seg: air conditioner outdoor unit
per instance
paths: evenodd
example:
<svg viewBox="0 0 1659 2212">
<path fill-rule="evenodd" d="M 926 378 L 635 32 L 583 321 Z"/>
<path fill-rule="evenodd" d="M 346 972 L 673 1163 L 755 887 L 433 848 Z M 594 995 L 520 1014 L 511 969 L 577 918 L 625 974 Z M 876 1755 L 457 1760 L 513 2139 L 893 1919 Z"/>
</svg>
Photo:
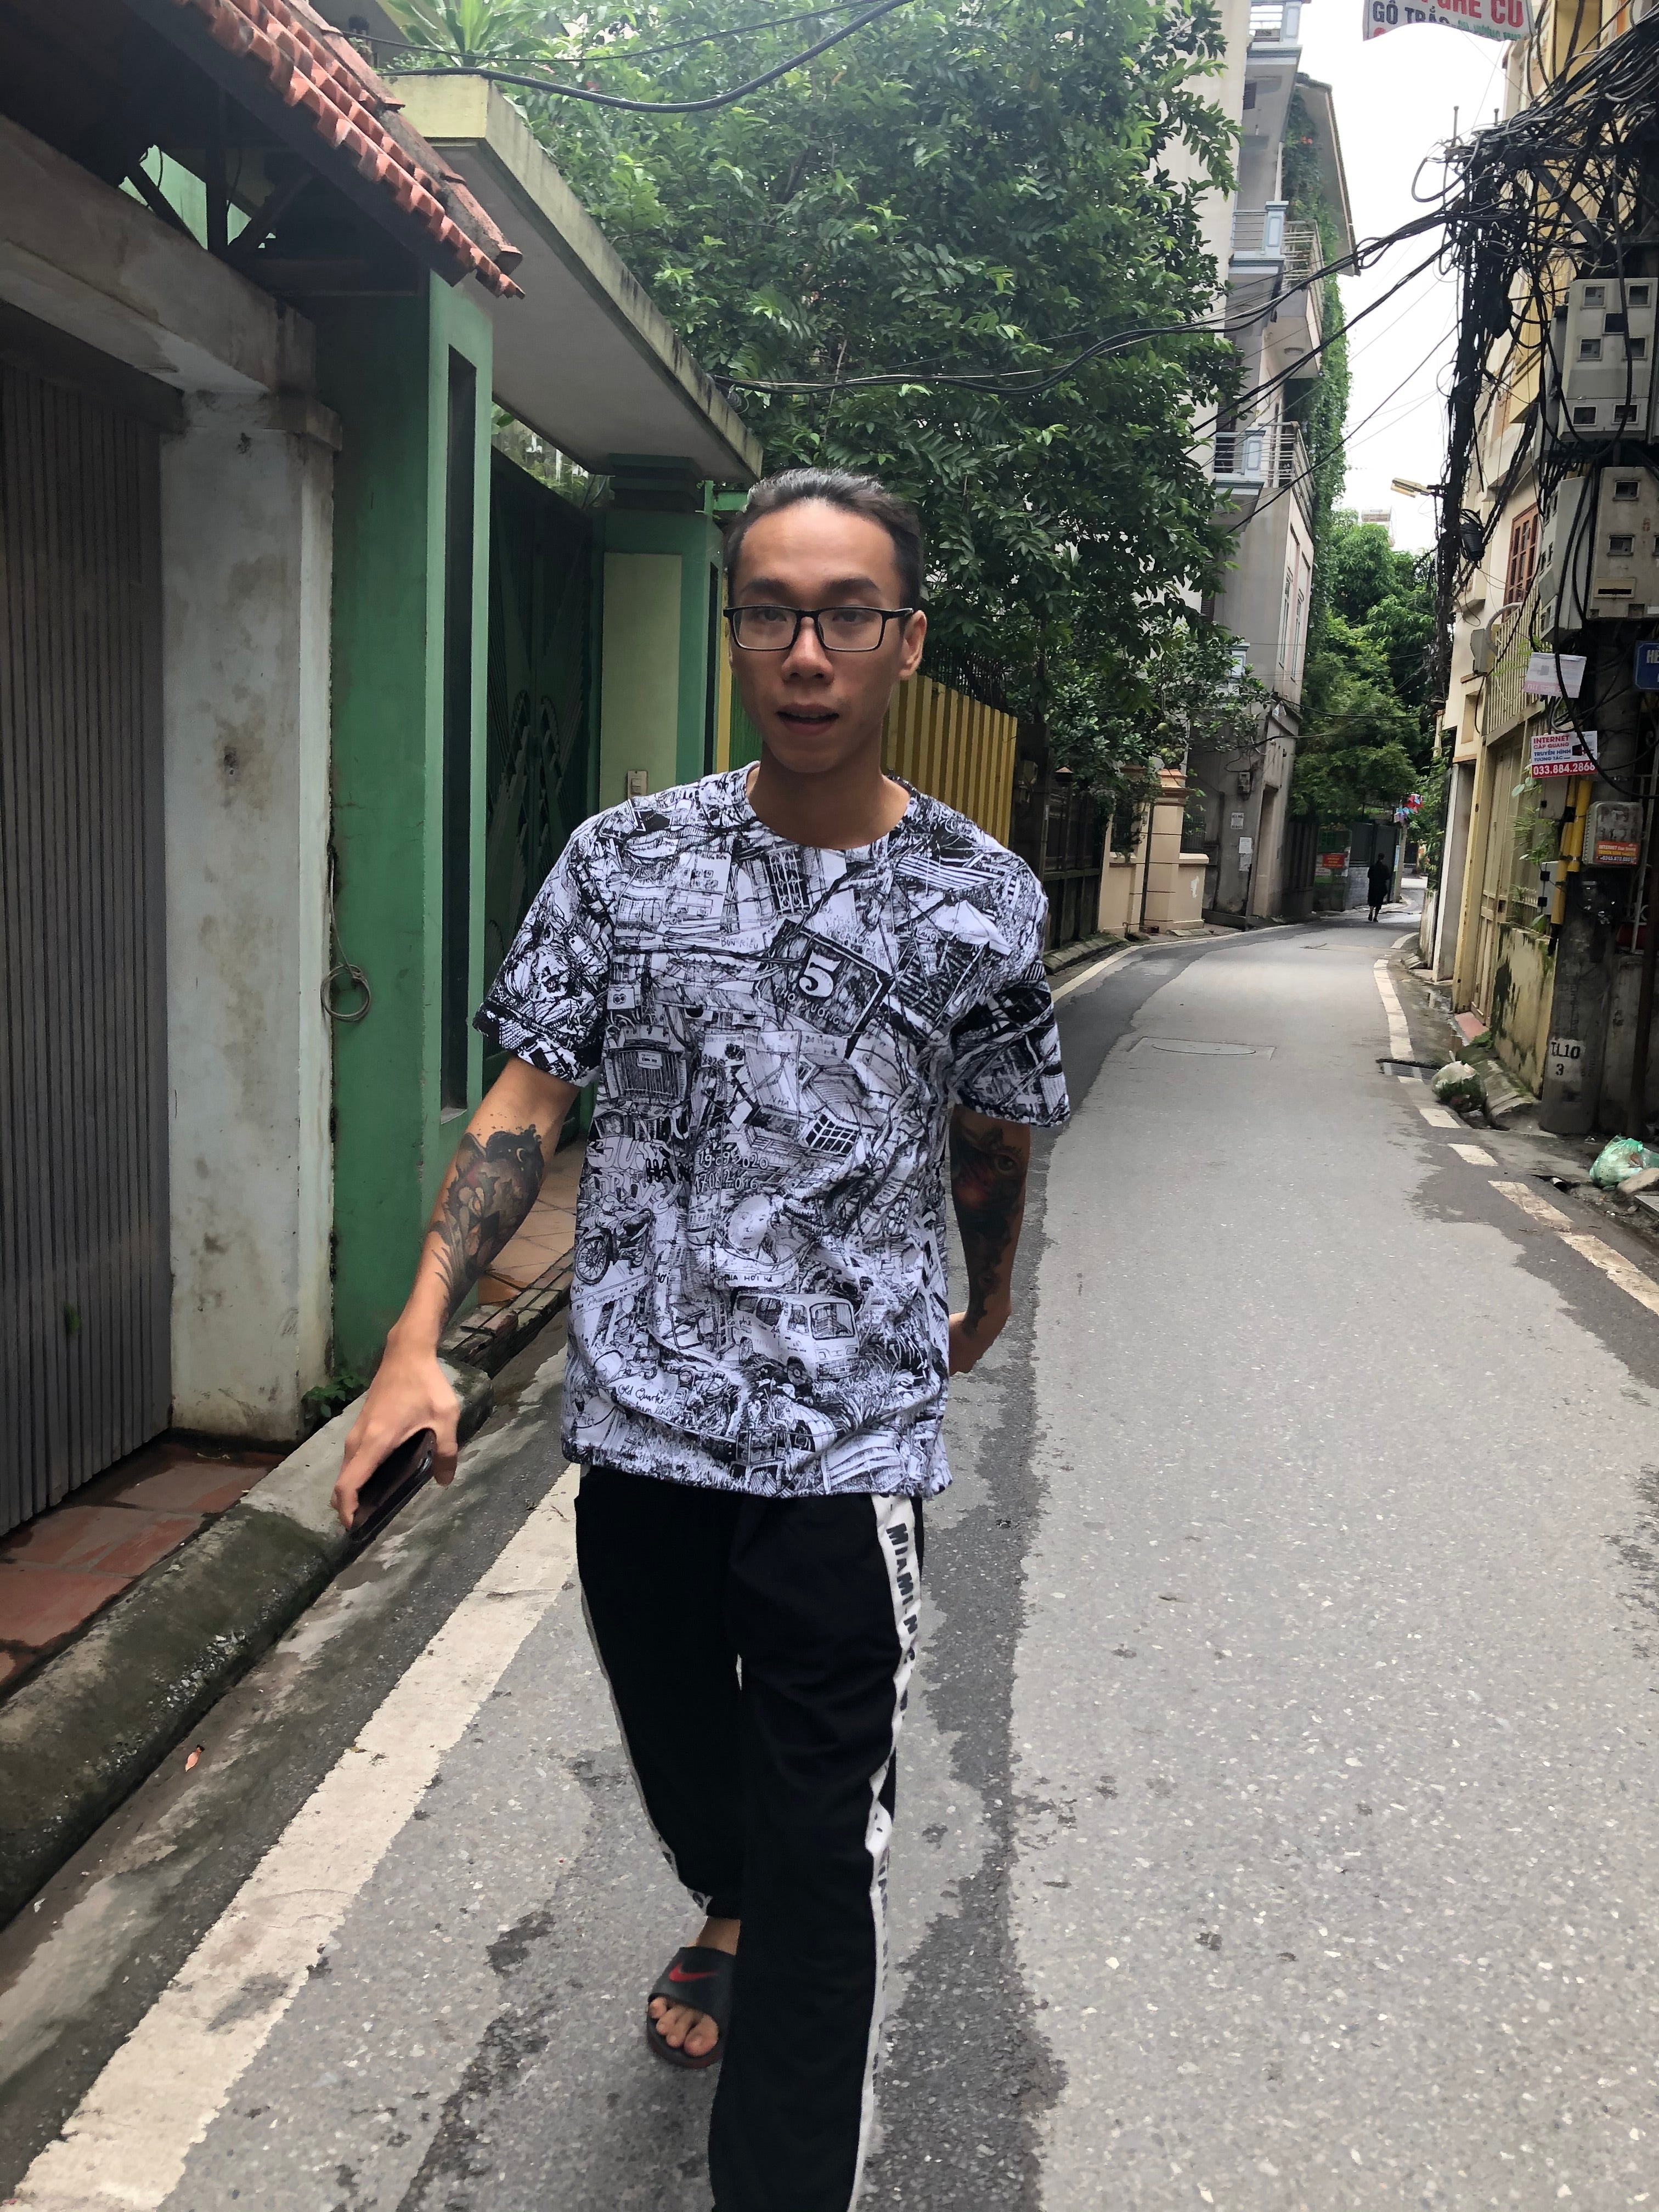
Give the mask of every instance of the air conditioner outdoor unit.
<svg viewBox="0 0 1659 2212">
<path fill-rule="evenodd" d="M 1573 444 L 1604 441 L 1618 435 L 1642 442 L 1653 435 L 1652 369 L 1659 279 L 1650 277 L 1574 279 L 1550 326 L 1547 363 L 1540 419 L 1545 442 Z"/>
<path fill-rule="evenodd" d="M 1490 625 L 1482 625 L 1472 630 L 1470 637 L 1471 666 L 1476 675 L 1483 677 L 1490 674 L 1497 659 Z"/>
<path fill-rule="evenodd" d="M 1632 464 L 1563 480 L 1555 505 L 1540 526 L 1538 578 L 1538 625 L 1544 633 L 1564 634 L 1581 629 L 1589 621 L 1659 616 L 1659 482 L 1649 468 Z"/>
</svg>

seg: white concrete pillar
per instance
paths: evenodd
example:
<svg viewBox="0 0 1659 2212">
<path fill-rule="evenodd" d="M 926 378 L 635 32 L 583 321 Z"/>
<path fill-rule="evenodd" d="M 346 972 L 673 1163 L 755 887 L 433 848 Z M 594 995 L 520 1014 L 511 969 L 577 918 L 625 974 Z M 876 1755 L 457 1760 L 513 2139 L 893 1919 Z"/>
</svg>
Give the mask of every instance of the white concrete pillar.
<svg viewBox="0 0 1659 2212">
<path fill-rule="evenodd" d="M 191 398 L 185 434 L 163 441 L 162 503 L 173 1423 L 248 1438 L 289 1439 L 299 1433 L 302 1392 L 324 1377 L 330 1331 L 330 1024 L 320 1000 L 328 961 L 325 868 L 329 831 L 330 630 L 334 418 L 312 401 L 199 394 Z"/>
<path fill-rule="evenodd" d="M 1447 816 L 1443 842 L 1440 878 L 1437 898 L 1432 972 L 1437 981 L 1449 980 L 1455 964 L 1475 777 L 1474 762 L 1454 762 L 1449 777 Z"/>
</svg>

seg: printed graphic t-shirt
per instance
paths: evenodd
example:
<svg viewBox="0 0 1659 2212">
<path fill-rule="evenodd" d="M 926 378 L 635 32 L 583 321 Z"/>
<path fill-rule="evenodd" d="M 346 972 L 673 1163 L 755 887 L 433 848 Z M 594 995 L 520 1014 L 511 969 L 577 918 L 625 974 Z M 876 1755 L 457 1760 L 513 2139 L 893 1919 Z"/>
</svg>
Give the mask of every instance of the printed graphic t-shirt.
<svg viewBox="0 0 1659 2212">
<path fill-rule="evenodd" d="M 854 851 L 801 848 L 772 833 L 752 812 L 743 769 L 617 806 L 580 826 L 539 893 L 476 1021 L 496 1044 L 557 1079 L 599 1087 L 578 1204 L 562 1439 L 568 1457 L 648 1475 L 769 1497 L 849 1492 L 930 1495 L 949 1480 L 939 1434 L 947 1384 L 946 1148 L 951 1103 L 1006 1121 L 1057 1127 L 1069 1113 L 1042 951 L 1045 897 L 1030 868 L 962 816 L 918 793 L 888 836 Z"/>
</svg>

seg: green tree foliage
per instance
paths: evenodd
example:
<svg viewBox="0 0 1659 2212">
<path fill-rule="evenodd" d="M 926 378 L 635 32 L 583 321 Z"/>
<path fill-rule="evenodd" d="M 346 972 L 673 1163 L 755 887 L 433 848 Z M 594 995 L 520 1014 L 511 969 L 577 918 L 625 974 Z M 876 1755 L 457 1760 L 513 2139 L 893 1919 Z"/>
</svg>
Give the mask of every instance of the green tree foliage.
<svg viewBox="0 0 1659 2212">
<path fill-rule="evenodd" d="M 688 118 L 620 114 L 517 94 L 562 169 L 705 366 L 717 374 L 774 380 L 840 380 L 915 366 L 937 372 L 1047 371 L 1098 336 L 1171 329 L 1020 398 L 929 384 L 804 396 L 739 394 L 737 402 L 763 441 L 768 467 L 815 462 L 874 470 L 921 506 L 933 550 L 933 619 L 941 652 L 987 656 L 1002 668 L 1010 705 L 1046 718 L 1060 757 L 1094 761 L 1103 736 L 1153 705 L 1136 672 L 1189 591 L 1202 591 L 1220 553 L 1211 485 L 1193 452 L 1193 417 L 1220 396 L 1235 368 L 1231 349 L 1198 325 L 1212 313 L 1217 272 L 1199 232 L 1199 198 L 1230 178 L 1230 131 L 1202 83 L 1223 52 L 1212 0 L 917 0 L 732 108 Z M 492 0 L 453 0 L 426 18 L 435 44 L 455 42 L 446 17 L 466 7 L 471 36 L 636 97 L 702 97 L 800 50 L 837 19 L 814 19 L 712 44 L 677 44 L 732 24 L 730 0 L 598 0 L 568 33 L 550 21 L 530 40 L 516 3 L 481 30 Z"/>
<path fill-rule="evenodd" d="M 1421 785 L 1431 757 L 1425 704 L 1425 653 L 1432 634 L 1433 586 L 1425 561 L 1391 549 L 1385 529 L 1340 512 L 1331 520 L 1324 564 L 1324 602 L 1310 648 L 1303 685 L 1302 724 L 1293 785 L 1295 811 L 1335 826 L 1379 806 L 1393 807 Z"/>
<path fill-rule="evenodd" d="M 1140 811 L 1156 796 L 1158 769 L 1182 766 L 1194 746 L 1213 748 L 1231 755 L 1248 755 L 1258 748 L 1271 692 L 1236 661 L 1234 640 L 1213 624 L 1172 618 L 1153 632 L 1133 685 L 1110 709 L 1076 710 L 1072 764 L 1113 809 L 1115 836 L 1121 848 L 1133 847 Z"/>
</svg>

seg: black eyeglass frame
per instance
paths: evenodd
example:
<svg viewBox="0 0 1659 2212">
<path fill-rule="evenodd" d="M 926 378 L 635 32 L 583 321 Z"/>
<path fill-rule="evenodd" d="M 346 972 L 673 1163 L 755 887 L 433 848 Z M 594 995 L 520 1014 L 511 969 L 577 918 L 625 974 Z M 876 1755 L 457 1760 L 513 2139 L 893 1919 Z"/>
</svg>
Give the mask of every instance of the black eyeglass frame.
<svg viewBox="0 0 1659 2212">
<path fill-rule="evenodd" d="M 830 605 L 808 610 L 779 606 L 775 603 L 756 603 L 747 605 L 728 606 L 721 610 L 735 648 L 744 653 L 788 653 L 798 642 L 802 624 L 811 621 L 821 648 L 827 653 L 862 653 L 879 651 L 884 641 L 888 623 L 893 620 L 906 621 L 921 611 L 915 606 L 892 609 L 856 605 Z M 883 626 L 876 641 L 870 646 L 831 645 L 825 637 L 821 617 L 833 612 L 856 612 L 881 615 Z M 738 635 L 738 618 L 746 613 L 767 611 L 793 615 L 795 623 L 787 643 L 778 647 L 746 645 Z"/>
</svg>

